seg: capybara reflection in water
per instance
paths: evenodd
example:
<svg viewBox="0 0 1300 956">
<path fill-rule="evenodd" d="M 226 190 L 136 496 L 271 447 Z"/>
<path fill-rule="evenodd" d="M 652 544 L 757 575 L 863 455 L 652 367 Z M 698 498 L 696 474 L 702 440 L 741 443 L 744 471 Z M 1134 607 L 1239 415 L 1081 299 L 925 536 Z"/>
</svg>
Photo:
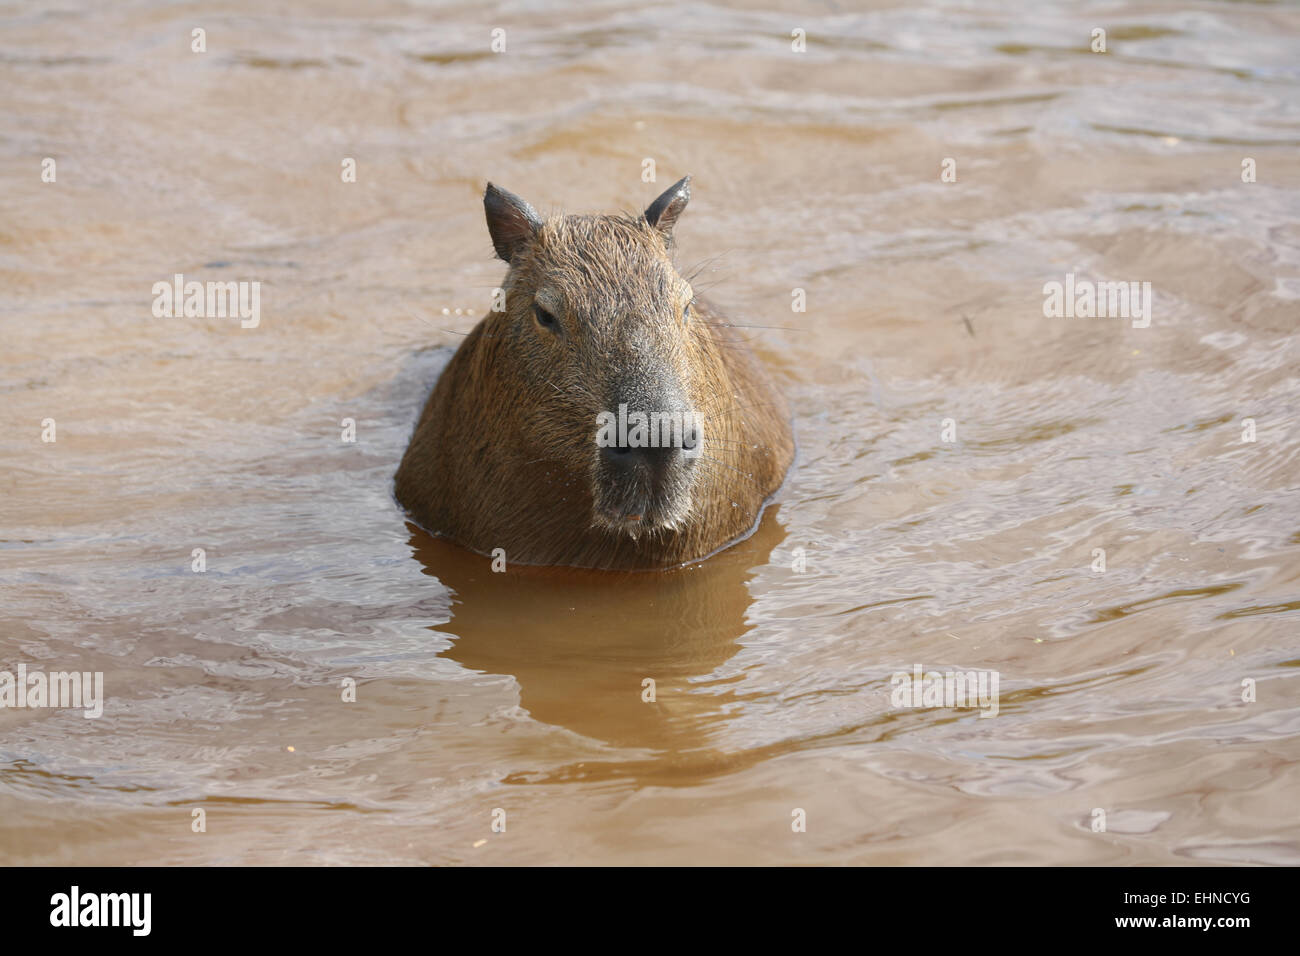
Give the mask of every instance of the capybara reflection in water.
<svg viewBox="0 0 1300 956">
<path fill-rule="evenodd" d="M 698 297 L 671 262 L 673 226 L 691 198 L 687 176 L 656 199 L 641 216 L 565 215 L 542 219 L 526 201 L 489 183 L 484 200 L 489 231 L 498 257 L 508 263 L 503 311 L 490 311 L 461 344 L 432 391 L 395 477 L 397 499 L 423 527 L 484 555 L 503 548 L 508 562 L 617 569 L 671 568 L 706 556 L 750 532 L 791 465 L 794 447 L 787 405 L 742 338 Z"/>
</svg>

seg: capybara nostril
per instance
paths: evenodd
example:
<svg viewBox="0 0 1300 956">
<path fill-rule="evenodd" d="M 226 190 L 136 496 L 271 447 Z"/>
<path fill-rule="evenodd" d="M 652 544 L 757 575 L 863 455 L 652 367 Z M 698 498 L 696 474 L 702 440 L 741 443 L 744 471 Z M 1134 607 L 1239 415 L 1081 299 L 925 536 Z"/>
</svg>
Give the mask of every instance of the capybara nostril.
<svg viewBox="0 0 1300 956">
<path fill-rule="evenodd" d="M 622 478 L 645 479 L 660 483 L 673 468 L 686 460 L 683 450 L 674 446 L 658 447 L 633 447 L 624 445 L 604 447 L 600 452 L 602 460 L 606 462 L 614 474 Z"/>
</svg>

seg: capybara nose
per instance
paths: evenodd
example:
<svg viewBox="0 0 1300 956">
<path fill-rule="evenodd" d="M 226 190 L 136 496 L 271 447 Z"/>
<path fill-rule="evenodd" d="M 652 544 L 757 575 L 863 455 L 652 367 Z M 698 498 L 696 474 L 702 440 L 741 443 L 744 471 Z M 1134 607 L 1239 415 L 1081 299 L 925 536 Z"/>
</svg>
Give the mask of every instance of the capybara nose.
<svg viewBox="0 0 1300 956">
<path fill-rule="evenodd" d="M 681 448 L 670 445 L 637 447 L 615 445 L 601 448 L 600 455 L 614 473 L 622 477 L 642 476 L 658 481 L 665 477 L 684 457 Z"/>
</svg>

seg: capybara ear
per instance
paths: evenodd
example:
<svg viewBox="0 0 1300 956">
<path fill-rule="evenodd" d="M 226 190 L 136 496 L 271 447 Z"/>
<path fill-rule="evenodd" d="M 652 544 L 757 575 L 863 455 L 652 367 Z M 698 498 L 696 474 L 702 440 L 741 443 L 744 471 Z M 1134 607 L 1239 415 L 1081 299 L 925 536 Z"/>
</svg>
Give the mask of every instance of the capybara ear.
<svg viewBox="0 0 1300 956">
<path fill-rule="evenodd" d="M 688 175 L 677 182 L 654 201 L 645 211 L 645 219 L 650 225 L 669 237 L 677 219 L 684 210 L 690 199 L 690 176 Z"/>
<path fill-rule="evenodd" d="M 534 237 L 542 225 L 542 220 L 532 206 L 517 195 L 488 183 L 484 197 L 484 203 L 487 223 L 495 250 L 499 258 L 507 262 L 529 241 Z"/>
</svg>

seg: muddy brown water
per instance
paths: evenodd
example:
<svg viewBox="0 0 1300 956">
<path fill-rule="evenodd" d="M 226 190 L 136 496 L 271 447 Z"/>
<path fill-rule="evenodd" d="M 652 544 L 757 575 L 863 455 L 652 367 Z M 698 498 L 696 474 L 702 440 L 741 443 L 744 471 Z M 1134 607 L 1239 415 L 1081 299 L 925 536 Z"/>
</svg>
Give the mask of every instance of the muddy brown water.
<svg viewBox="0 0 1300 956">
<path fill-rule="evenodd" d="M 710 4 L 557 6 L 458 4 L 108 5 L 0 6 L 0 669 L 103 672 L 104 716 L 63 709 L 0 709 L 0 863 L 1300 863 L 1300 380 L 1300 10 L 1290 5 L 1219 3 Z M 704 266 L 698 285 L 747 332 L 791 399 L 800 446 L 796 471 L 752 538 L 702 564 L 659 576 L 512 568 L 505 573 L 408 525 L 390 497 L 390 479 L 426 390 L 499 281 L 479 203 L 489 177 L 545 209 L 636 210 L 688 171 L 696 194 L 677 230 L 682 267 Z M 1043 286 L 1066 277 L 1152 283 L 1151 320 L 1045 317 Z M 261 282 L 261 321 L 153 316 L 153 283 L 186 279 Z M 915 668 L 997 672 L 999 710 L 893 707 L 891 676 Z M 1093 28 L 1107 29 L 1107 53 L 1090 52 Z"/>
</svg>

